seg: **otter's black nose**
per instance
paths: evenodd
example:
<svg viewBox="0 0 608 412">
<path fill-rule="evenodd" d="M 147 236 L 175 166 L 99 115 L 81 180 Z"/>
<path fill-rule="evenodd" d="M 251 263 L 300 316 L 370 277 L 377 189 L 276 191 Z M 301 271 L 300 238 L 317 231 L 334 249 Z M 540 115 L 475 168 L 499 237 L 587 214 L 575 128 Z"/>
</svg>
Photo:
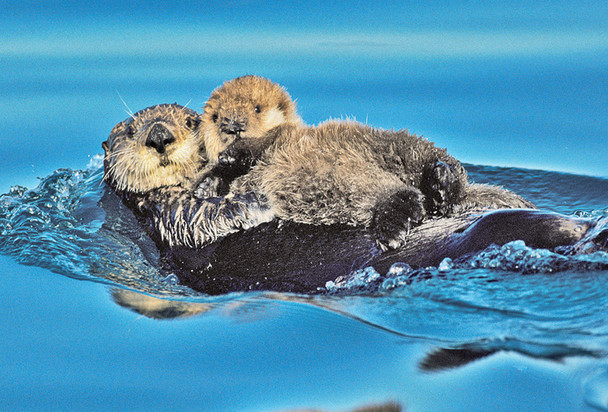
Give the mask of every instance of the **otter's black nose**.
<svg viewBox="0 0 608 412">
<path fill-rule="evenodd" d="M 223 118 L 220 127 L 222 132 L 228 134 L 237 134 L 241 132 L 245 131 L 245 122 L 242 120 L 233 119 L 227 118 Z"/>
<path fill-rule="evenodd" d="M 161 124 L 158 123 L 153 125 L 148 134 L 146 141 L 146 146 L 154 148 L 157 152 L 161 154 L 165 152 L 166 146 L 172 143 L 176 140 L 174 136 L 170 133 L 168 129 Z"/>
</svg>

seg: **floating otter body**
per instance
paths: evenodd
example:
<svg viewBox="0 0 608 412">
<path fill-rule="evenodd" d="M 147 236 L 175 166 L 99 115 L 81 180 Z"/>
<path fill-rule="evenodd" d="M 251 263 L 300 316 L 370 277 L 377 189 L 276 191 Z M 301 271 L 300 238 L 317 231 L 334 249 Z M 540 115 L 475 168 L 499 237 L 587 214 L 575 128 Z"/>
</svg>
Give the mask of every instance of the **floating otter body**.
<svg viewBox="0 0 608 412">
<path fill-rule="evenodd" d="M 200 199 L 193 193 L 198 170 L 206 165 L 207 157 L 199 153 L 199 145 L 187 157 L 179 148 L 196 146 L 186 142 L 197 139 L 196 128 L 192 129 L 181 117 L 168 118 L 161 115 L 172 112 L 195 114 L 174 105 L 160 105 L 142 111 L 116 126 L 103 146 L 106 152 L 104 161 L 106 182 L 149 228 L 151 234 L 183 283 L 203 292 L 213 294 L 252 289 L 314 293 L 328 281 L 366 266 L 373 266 L 381 273 L 398 260 L 414 266 L 436 265 L 445 257 L 456 257 L 483 249 L 492 243 L 499 244 L 520 239 L 530 246 L 551 249 L 562 246 L 576 245 L 571 249 L 585 253 L 591 243 L 605 249 L 607 228 L 598 228 L 596 221 L 531 210 L 504 210 L 493 212 L 474 212 L 469 206 L 454 212 L 453 216 L 432 218 L 412 229 L 406 245 L 393 251 L 382 253 L 369 229 L 344 225 L 313 226 L 275 219 L 264 200 L 252 194 Z M 474 200 L 486 197 L 483 201 L 496 207 L 514 207 L 526 201 L 503 189 L 486 185 L 469 185 L 467 189 Z M 157 176 L 170 164 L 181 169 L 181 178 L 166 186 Z M 162 132 L 164 150 L 150 140 L 158 139 L 158 129 L 152 127 L 161 117 L 166 129 L 180 135 L 180 139 Z M 190 161 L 180 162 L 172 157 L 177 153 Z M 140 168 L 153 168 L 145 173 L 136 172 Z M 190 160 L 198 164 L 199 169 L 191 167 Z"/>
<path fill-rule="evenodd" d="M 170 249 L 168 256 L 181 283 L 204 293 L 214 295 L 238 291 L 260 290 L 312 294 L 324 292 L 326 283 L 341 277 L 345 279 L 356 270 L 371 266 L 384 277 L 395 262 L 405 262 L 415 269 L 438 265 L 446 257 L 454 259 L 478 252 L 493 244 L 502 245 L 515 240 L 523 240 L 529 247 L 572 252 L 607 250 L 608 220 L 596 221 L 534 210 L 506 209 L 475 215 L 459 215 L 455 217 L 442 217 L 426 221 L 411 230 L 408 243 L 399 249 L 383 252 L 379 249 L 372 232 L 366 229 L 342 225 L 315 226 L 277 220 L 226 236 L 204 248 L 196 249 L 178 247 Z"/>
</svg>

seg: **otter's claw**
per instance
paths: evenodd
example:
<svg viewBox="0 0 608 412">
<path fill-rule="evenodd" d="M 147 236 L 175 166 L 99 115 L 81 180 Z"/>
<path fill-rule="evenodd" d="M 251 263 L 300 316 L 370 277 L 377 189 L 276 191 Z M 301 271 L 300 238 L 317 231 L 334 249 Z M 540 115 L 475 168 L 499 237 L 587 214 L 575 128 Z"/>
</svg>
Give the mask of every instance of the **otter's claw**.
<svg viewBox="0 0 608 412">
<path fill-rule="evenodd" d="M 236 159 L 225 152 L 221 152 L 223 153 L 220 153 L 219 158 L 218 160 L 220 165 L 224 167 L 229 167 L 235 164 L 236 163 Z"/>
<path fill-rule="evenodd" d="M 195 197 L 202 199 L 218 196 L 218 190 L 220 183 L 220 179 L 216 177 L 207 176 L 200 182 L 199 182 L 194 191 Z"/>
<path fill-rule="evenodd" d="M 420 191 L 414 188 L 409 188 L 395 193 L 388 198 L 378 203 L 374 211 L 373 222 L 377 237 L 377 242 L 381 249 L 385 250 L 398 248 L 405 245 L 407 236 L 412 227 L 420 223 L 424 217 L 425 213 L 423 205 L 423 201 L 424 197 Z"/>
</svg>

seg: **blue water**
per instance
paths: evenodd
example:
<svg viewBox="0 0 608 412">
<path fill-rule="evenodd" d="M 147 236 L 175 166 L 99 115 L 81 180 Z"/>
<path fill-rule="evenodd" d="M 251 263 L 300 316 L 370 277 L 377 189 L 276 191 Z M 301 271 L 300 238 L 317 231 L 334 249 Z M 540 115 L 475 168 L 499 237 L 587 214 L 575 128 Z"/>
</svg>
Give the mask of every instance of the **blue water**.
<svg viewBox="0 0 608 412">
<path fill-rule="evenodd" d="M 125 208 L 101 199 L 107 190 L 102 181 L 101 156 L 96 156 L 84 170 L 61 169 L 43 179 L 35 189 L 14 186 L 11 192 L 0 196 L 0 244 L 5 300 L 4 343 L 0 348 L 2 362 L 0 405 L 9 409 L 83 408 L 88 409 L 178 408 L 216 410 L 271 410 L 312 407 L 341 409 L 391 400 L 414 410 L 488 410 L 500 406 L 507 410 L 577 410 L 599 405 L 608 408 L 608 325 L 603 308 L 608 307 L 606 287 L 608 253 L 569 258 L 514 242 L 501 247 L 491 247 L 454 265 L 447 261 L 413 278 L 405 265 L 397 265 L 388 281 L 372 269 L 360 270 L 346 281 L 338 279 L 326 285 L 326 293 L 319 296 L 256 292 L 209 297 L 180 285 L 174 275 L 160 268 L 157 250 Z M 608 209 L 592 206 L 607 203 L 607 179 L 530 170 L 467 165 L 475 181 L 494 180 L 524 194 L 547 209 L 606 217 Z M 568 198 L 555 192 L 556 204 L 539 195 L 539 188 L 564 183 L 578 191 L 570 194 L 586 202 L 582 208 L 562 209 Z"/>
<path fill-rule="evenodd" d="M 302 408 L 341 410 L 393 400 L 409 410 L 608 410 L 608 337 L 606 272 L 572 260 L 571 270 L 553 272 L 554 255 L 516 243 L 503 250 L 485 250 L 466 265 L 429 269 L 430 276 L 402 283 L 375 284 L 376 273 L 360 272 L 351 284 L 336 283 L 341 292 L 330 296 L 248 293 L 208 298 L 182 286 L 155 264 L 156 249 L 144 235 L 134 241 L 135 221 L 112 219 L 125 211 L 97 206 L 104 191 L 98 154 L 113 125 L 127 116 L 122 100 L 134 111 L 153 104 L 176 101 L 199 110 L 212 90 L 224 80 L 247 73 L 263 74 L 288 87 L 306 123 L 317 123 L 329 117 L 353 117 L 377 127 L 404 128 L 432 139 L 465 162 L 473 181 L 498 183 L 527 197 L 542 208 L 568 214 L 605 215 L 608 210 L 608 5 L 604 2 L 465 2 L 458 5 L 352 2 L 285 2 L 274 5 L 256 1 L 103 4 L 12 2 L 3 5 L 0 56 L 0 197 L 0 270 L 2 300 L 0 359 L 1 410 L 100 409 L 279 410 Z M 525 275 L 512 261 L 540 268 Z M 590 258 L 606 262 L 604 254 Z"/>
</svg>

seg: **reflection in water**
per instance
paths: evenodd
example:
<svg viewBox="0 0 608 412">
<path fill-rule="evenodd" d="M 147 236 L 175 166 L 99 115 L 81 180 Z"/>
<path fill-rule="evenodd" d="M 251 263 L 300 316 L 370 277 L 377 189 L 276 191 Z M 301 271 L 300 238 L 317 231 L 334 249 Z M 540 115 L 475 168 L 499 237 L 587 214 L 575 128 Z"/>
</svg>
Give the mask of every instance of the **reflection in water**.
<svg viewBox="0 0 608 412">
<path fill-rule="evenodd" d="M 581 356 L 599 358 L 605 356 L 605 352 L 584 349 L 565 345 L 542 344 L 520 341 L 513 338 L 486 340 L 465 344 L 450 348 L 436 348 L 426 355 L 419 365 L 421 370 L 427 372 L 436 372 L 464 366 L 474 361 L 479 360 L 503 351 L 515 352 L 521 355 L 537 359 L 559 362 L 568 357 Z"/>
<path fill-rule="evenodd" d="M 189 317 L 204 313 L 214 307 L 209 303 L 201 303 L 162 299 L 136 292 L 131 290 L 114 288 L 111 292 L 112 299 L 120 306 L 152 319 L 163 320 L 170 320 Z"/>
<path fill-rule="evenodd" d="M 205 303 L 163 299 L 123 289 L 113 289 L 112 299 L 120 306 L 147 317 L 159 320 L 171 320 L 205 314 L 214 309 L 222 308 L 222 314 L 239 320 L 250 319 L 256 312 L 259 316 L 271 302 L 278 301 L 306 304 L 336 313 L 401 338 L 418 340 L 422 338 L 405 334 L 374 323 L 345 311 L 341 304 L 341 299 L 320 297 L 309 297 L 298 295 L 269 292 L 238 299 Z M 588 357 L 600 359 L 606 355 L 606 350 L 588 349 L 572 344 L 526 341 L 513 337 L 487 338 L 467 343 L 462 343 L 448 347 L 434 347 L 419 363 L 420 370 L 428 373 L 439 372 L 465 366 L 472 362 L 477 361 L 501 352 L 513 352 L 527 357 L 549 361 L 560 362 L 569 357 Z M 431 343 L 434 339 L 427 338 Z M 371 304 L 373 298 L 368 298 Z"/>
</svg>

